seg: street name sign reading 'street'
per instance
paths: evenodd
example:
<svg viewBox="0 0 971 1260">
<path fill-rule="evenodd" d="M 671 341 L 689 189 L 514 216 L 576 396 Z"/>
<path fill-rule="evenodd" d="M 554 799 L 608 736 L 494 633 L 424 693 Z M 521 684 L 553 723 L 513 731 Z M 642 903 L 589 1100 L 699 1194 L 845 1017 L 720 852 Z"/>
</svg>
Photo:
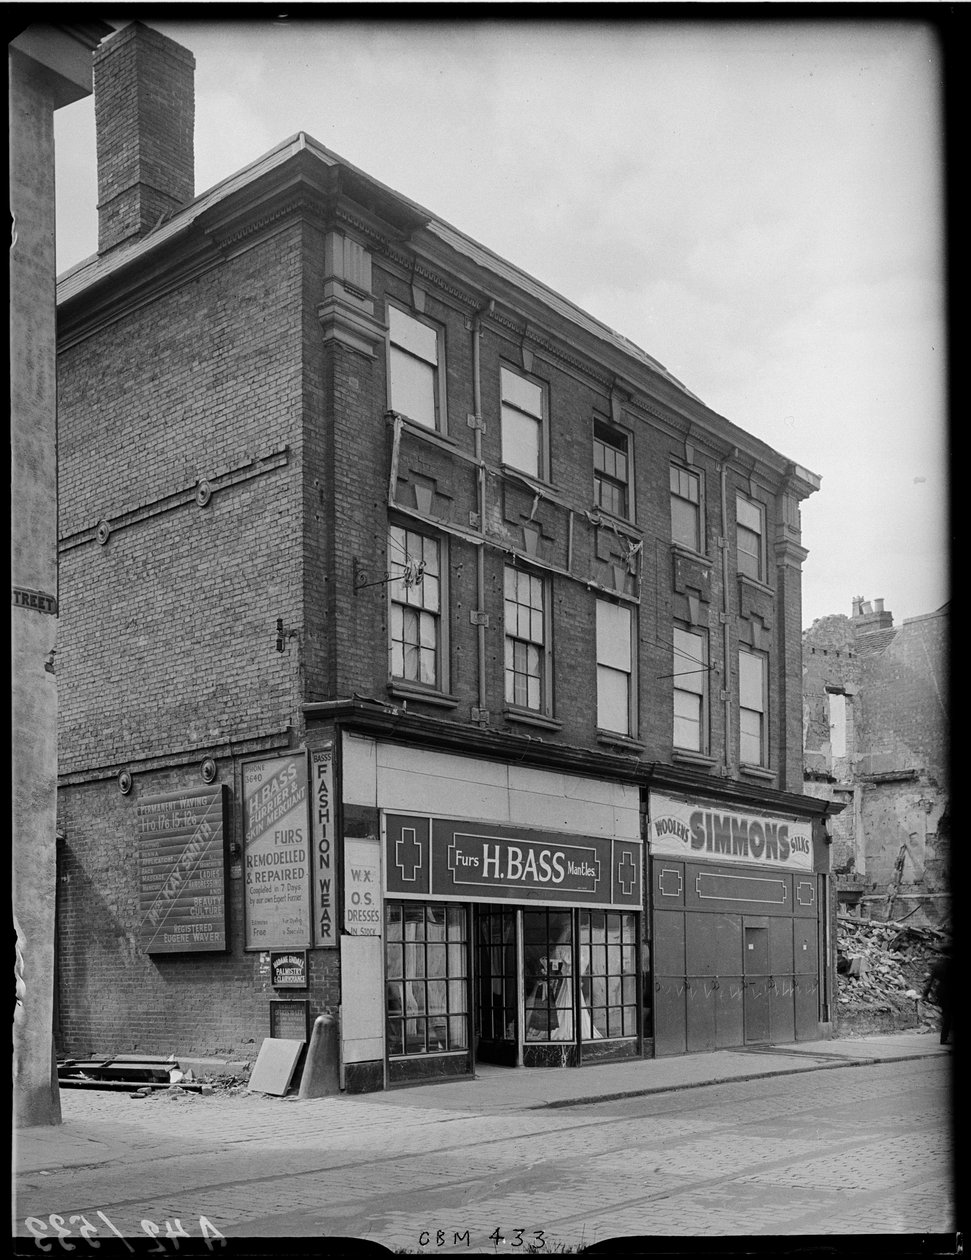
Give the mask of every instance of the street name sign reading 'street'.
<svg viewBox="0 0 971 1260">
<path fill-rule="evenodd" d="M 225 785 L 146 798 L 135 806 L 139 849 L 141 941 L 148 954 L 226 950 Z"/>
</svg>

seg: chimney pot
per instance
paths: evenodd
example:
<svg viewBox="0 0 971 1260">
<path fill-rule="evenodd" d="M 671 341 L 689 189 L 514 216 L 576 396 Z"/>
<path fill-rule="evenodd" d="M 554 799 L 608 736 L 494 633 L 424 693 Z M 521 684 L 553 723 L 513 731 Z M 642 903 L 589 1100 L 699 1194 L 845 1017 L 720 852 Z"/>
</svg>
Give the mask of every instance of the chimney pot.
<svg viewBox="0 0 971 1260">
<path fill-rule="evenodd" d="M 146 235 L 164 218 L 186 205 L 194 197 L 194 57 L 187 48 L 136 21 L 122 28 L 102 43 L 94 55 L 94 85 L 98 173 L 99 253 L 104 253 L 127 240 Z"/>
<path fill-rule="evenodd" d="M 884 612 L 884 599 L 876 599 L 874 602 L 874 606 L 875 612 L 880 613 Z"/>
<path fill-rule="evenodd" d="M 862 611 L 863 597 L 853 597 L 852 602 L 852 614 L 854 618 L 862 615 Z"/>
<path fill-rule="evenodd" d="M 863 614 L 869 616 L 872 612 L 872 606 L 870 602 L 867 601 L 862 604 L 862 610 Z"/>
</svg>

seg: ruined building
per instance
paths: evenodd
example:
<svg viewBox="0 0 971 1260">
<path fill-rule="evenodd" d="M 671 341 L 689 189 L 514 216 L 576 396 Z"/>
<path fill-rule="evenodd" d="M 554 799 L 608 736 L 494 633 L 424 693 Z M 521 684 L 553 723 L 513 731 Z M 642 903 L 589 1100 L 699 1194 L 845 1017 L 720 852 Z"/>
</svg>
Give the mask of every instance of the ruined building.
<svg viewBox="0 0 971 1260">
<path fill-rule="evenodd" d="M 847 805 L 832 821 L 833 863 L 840 902 L 874 918 L 906 918 L 916 925 L 947 926 L 950 919 L 948 737 L 948 605 L 895 627 L 881 599 L 870 603 L 856 597 L 850 616 L 838 614 L 819 619 L 803 635 L 805 792 Z"/>
</svg>

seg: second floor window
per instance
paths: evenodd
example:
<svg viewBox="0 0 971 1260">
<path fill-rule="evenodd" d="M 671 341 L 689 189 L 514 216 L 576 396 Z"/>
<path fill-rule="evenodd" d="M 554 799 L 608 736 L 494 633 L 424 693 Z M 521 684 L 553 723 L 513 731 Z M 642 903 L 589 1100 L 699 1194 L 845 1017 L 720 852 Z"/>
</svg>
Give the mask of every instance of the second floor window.
<svg viewBox="0 0 971 1260">
<path fill-rule="evenodd" d="M 764 517 L 762 507 L 754 502 L 741 496 L 736 496 L 736 534 L 737 566 L 739 572 L 760 581 L 765 581 L 764 544 Z"/>
<path fill-rule="evenodd" d="M 629 465 L 627 436 L 602 424 L 595 422 L 593 446 L 594 482 L 595 505 L 616 516 L 627 517 L 629 508 Z"/>
<path fill-rule="evenodd" d="M 391 526 L 389 531 L 390 615 L 390 672 L 392 677 L 441 689 L 443 685 L 441 631 L 441 544 L 435 539 L 399 526 Z"/>
<path fill-rule="evenodd" d="M 440 428 L 440 336 L 436 328 L 413 317 L 399 308 L 388 304 L 389 333 L 389 407 L 417 423 L 432 429 Z"/>
<path fill-rule="evenodd" d="M 501 400 L 501 435 L 503 463 L 535 477 L 544 478 L 546 469 L 545 434 L 546 412 L 546 397 L 544 388 L 537 382 L 503 365 L 500 370 Z"/>
<path fill-rule="evenodd" d="M 670 470 L 671 514 L 672 540 L 698 553 L 703 551 L 700 475 L 673 463 Z"/>
<path fill-rule="evenodd" d="M 508 704 L 540 712 L 547 708 L 547 646 L 546 587 L 542 578 L 523 570 L 506 566 L 504 579 L 505 695 Z"/>
<path fill-rule="evenodd" d="M 675 627 L 673 633 L 673 699 L 674 703 L 673 742 L 675 747 L 698 752 L 706 752 L 707 740 L 708 653 L 707 633 Z"/>
<path fill-rule="evenodd" d="M 767 764 L 766 750 L 766 710 L 767 706 L 766 659 L 764 654 L 741 648 L 739 652 L 740 760 L 744 765 L 763 766 Z"/>
<path fill-rule="evenodd" d="M 598 599 L 596 606 L 597 694 L 597 725 L 599 729 L 630 736 L 634 730 L 633 693 L 633 652 L 632 613 L 629 607 Z"/>
</svg>

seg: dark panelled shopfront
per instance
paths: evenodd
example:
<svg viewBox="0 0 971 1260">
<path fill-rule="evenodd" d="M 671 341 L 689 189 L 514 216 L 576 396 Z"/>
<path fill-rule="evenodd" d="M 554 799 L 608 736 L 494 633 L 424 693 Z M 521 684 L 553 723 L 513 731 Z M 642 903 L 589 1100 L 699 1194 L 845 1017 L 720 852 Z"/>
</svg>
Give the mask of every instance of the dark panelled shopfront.
<svg viewBox="0 0 971 1260">
<path fill-rule="evenodd" d="M 386 1027 L 389 1083 L 469 1072 L 476 1059 L 514 1066 L 576 1065 L 589 1060 L 637 1055 L 641 1046 L 641 942 L 642 867 L 640 842 L 420 816 L 385 814 Z"/>
<path fill-rule="evenodd" d="M 811 826 L 799 820 L 750 814 L 651 793 L 649 898 L 651 903 L 655 1054 L 664 1055 L 770 1042 L 785 1042 L 819 1037 L 826 968 L 823 956 L 827 901 L 824 876 L 813 872 Z"/>
</svg>

